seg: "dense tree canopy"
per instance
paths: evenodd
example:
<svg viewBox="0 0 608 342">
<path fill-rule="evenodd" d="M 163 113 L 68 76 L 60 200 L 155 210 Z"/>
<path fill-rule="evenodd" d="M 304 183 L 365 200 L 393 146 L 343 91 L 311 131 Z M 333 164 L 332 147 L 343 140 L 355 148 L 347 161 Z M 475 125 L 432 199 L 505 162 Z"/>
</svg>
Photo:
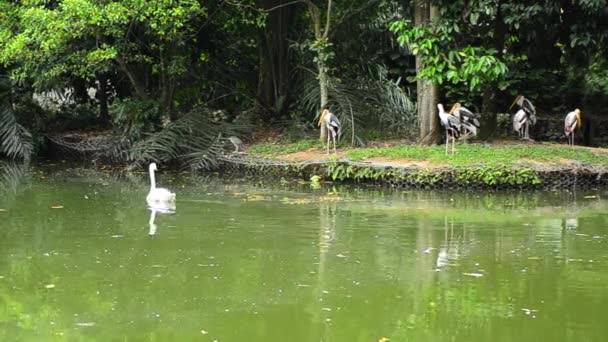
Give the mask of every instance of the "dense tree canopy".
<svg viewBox="0 0 608 342">
<path fill-rule="evenodd" d="M 32 0 L 24 1 L 0 1 L 0 72 L 4 80 L 0 132 L 3 154 L 18 157 L 13 151 L 34 151 L 16 148 L 23 141 L 41 142 L 35 136 L 61 130 L 111 128 L 131 143 L 124 146 L 138 146 L 166 130 L 189 125 L 173 124 L 195 114 L 207 117 L 196 121 L 202 131 L 212 132 L 200 146 L 191 146 L 188 151 L 216 151 L 224 129 L 238 132 L 248 125 L 279 125 L 298 136 L 313 130 L 314 119 L 323 105 L 330 107 L 343 122 L 346 142 L 359 145 L 368 137 L 401 136 L 422 138 L 438 129 L 436 119 L 436 102 L 453 103 L 458 101 L 481 113 L 483 138 L 502 134 L 496 115 L 505 112 L 516 94 L 524 94 L 535 102 L 545 118 L 559 118 L 574 107 L 582 108 L 587 118 L 603 123 L 608 95 L 608 6 L 604 0 L 519 1 L 509 0 L 415 0 L 409 1 L 359 0 L 346 2 L 309 0 L 153 1 L 69 0 Z M 51 110 L 32 100 L 32 94 L 71 91 L 71 102 Z M 139 157 L 171 159 L 180 153 L 170 147 L 164 156 L 161 144 Z M 436 134 L 425 142 L 438 142 Z"/>
</svg>

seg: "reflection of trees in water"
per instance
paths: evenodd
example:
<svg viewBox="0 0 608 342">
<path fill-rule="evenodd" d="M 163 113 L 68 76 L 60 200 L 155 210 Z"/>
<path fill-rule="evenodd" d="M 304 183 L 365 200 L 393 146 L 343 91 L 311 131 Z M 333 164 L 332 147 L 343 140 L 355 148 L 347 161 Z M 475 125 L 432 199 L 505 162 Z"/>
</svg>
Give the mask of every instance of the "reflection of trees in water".
<svg viewBox="0 0 608 342">
<path fill-rule="evenodd" d="M 29 176 L 29 165 L 22 163 L 8 162 L 0 161 L 0 195 L 5 199 L 10 196 L 18 193 L 20 186 Z"/>
<path fill-rule="evenodd" d="M 328 324 L 325 320 L 323 309 L 326 295 L 327 283 L 327 270 L 328 256 L 331 248 L 336 239 L 336 221 L 337 207 L 336 203 L 324 202 L 319 202 L 319 220 L 318 243 L 318 257 L 317 280 L 312 292 L 313 299 L 311 303 L 314 303 L 312 310 L 314 319 L 312 321 L 319 330 L 311 329 L 311 340 L 327 340 L 329 333 Z"/>
</svg>

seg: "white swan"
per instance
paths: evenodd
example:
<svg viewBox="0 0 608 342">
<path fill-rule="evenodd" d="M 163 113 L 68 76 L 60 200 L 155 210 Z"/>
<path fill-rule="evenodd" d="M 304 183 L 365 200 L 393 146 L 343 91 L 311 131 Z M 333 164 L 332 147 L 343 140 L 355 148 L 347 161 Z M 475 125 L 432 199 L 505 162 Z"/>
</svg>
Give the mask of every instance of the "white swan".
<svg viewBox="0 0 608 342">
<path fill-rule="evenodd" d="M 167 189 L 163 188 L 156 188 L 155 176 L 154 172 L 158 169 L 156 163 L 151 163 L 149 166 L 149 172 L 151 185 L 150 186 L 150 190 L 146 198 L 148 205 L 152 207 L 157 207 L 160 205 L 162 206 L 169 203 L 175 202 L 176 194 L 171 192 Z"/>
</svg>

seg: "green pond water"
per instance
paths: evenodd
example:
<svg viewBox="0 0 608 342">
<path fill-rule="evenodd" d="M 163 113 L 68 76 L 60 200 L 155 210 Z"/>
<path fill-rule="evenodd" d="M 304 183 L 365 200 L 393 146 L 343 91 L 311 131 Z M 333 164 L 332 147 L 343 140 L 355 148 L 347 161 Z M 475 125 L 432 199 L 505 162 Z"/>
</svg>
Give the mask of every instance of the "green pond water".
<svg viewBox="0 0 608 342">
<path fill-rule="evenodd" d="M 147 179 L 145 173 L 115 176 L 107 173 L 54 167 L 5 174 L 0 195 L 0 341 L 378 341 L 384 338 L 394 341 L 608 341 L 608 210 L 608 191 L 485 193 L 420 192 L 322 185 L 321 189 L 312 189 L 309 184 L 230 180 L 184 174 L 157 174 L 158 183 L 177 191 L 177 206 L 174 214 L 156 213 L 152 220 L 145 202 Z"/>
</svg>

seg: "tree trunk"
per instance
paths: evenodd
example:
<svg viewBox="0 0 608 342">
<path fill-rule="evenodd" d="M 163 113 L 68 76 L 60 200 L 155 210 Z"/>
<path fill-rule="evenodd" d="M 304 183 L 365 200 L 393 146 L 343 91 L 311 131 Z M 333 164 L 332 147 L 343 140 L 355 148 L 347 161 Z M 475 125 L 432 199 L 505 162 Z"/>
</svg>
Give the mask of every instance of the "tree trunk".
<svg viewBox="0 0 608 342">
<path fill-rule="evenodd" d="M 417 84 L 417 109 L 419 124 L 419 143 L 423 145 L 431 145 L 439 143 L 441 138 L 439 119 L 437 113 L 437 106 L 439 98 L 438 93 L 438 86 L 424 79 L 418 79 Z M 435 6 L 431 6 L 427 1 L 419 0 L 414 3 L 415 9 L 415 25 L 425 25 L 438 17 L 438 10 Z M 416 58 L 416 72 L 419 73 L 424 67 L 420 58 Z"/>
<path fill-rule="evenodd" d="M 127 76 L 136 95 L 141 99 L 147 99 L 148 95 L 145 84 L 139 80 L 135 74 L 130 70 L 125 61 L 121 58 L 117 58 L 119 65 L 120 70 Z"/>
<path fill-rule="evenodd" d="M 327 10 L 325 20 L 325 27 L 321 28 L 321 16 L 319 8 L 310 0 L 304 0 L 308 7 L 310 18 L 311 16 L 316 43 L 323 43 L 319 45 L 328 43 L 328 39 L 330 27 L 331 18 L 332 0 L 328 0 L 327 5 Z M 320 108 L 322 111 L 328 102 L 328 80 L 326 60 L 327 56 L 323 46 L 320 46 L 317 52 L 317 66 L 318 72 L 317 77 L 319 81 L 320 93 Z M 322 143 L 327 140 L 327 133 L 325 128 L 322 124 L 320 132 L 320 139 Z"/>
<path fill-rule="evenodd" d="M 288 38 L 289 24 L 293 20 L 296 9 L 294 6 L 288 5 L 288 0 L 261 0 L 260 5 L 263 9 L 270 10 L 268 14 L 267 24 L 264 28 L 259 30 L 258 36 L 259 66 L 257 97 L 259 103 L 264 107 L 271 117 L 279 117 L 285 114 L 288 108 L 289 90 L 289 75 L 290 67 L 288 50 L 289 46 Z"/>
<path fill-rule="evenodd" d="M 324 64 L 321 60 L 318 64 L 318 75 L 320 90 L 320 107 L 322 111 L 327 105 L 328 103 L 328 95 L 327 76 Z M 327 139 L 327 130 L 325 125 L 321 125 L 320 130 L 320 136 L 319 138 L 321 142 L 325 142 Z M 319 55 L 319 59 L 325 58 L 321 52 Z"/>
<path fill-rule="evenodd" d="M 478 137 L 485 140 L 490 139 L 495 135 L 497 124 L 497 115 L 496 92 L 496 88 L 493 86 L 489 86 L 484 90 L 482 100 L 482 113 L 480 119 L 480 129 Z"/>
<path fill-rule="evenodd" d="M 492 84 L 484 90 L 482 101 L 482 113 L 480 122 L 481 126 L 480 127 L 479 138 L 487 140 L 495 136 L 497 125 L 497 113 L 498 107 L 497 100 L 499 91 L 496 84 Z M 498 52 L 499 58 L 502 57 L 507 31 L 507 27 L 503 20 L 501 8 L 502 1 L 498 1 L 496 15 L 494 22 L 494 47 Z"/>
</svg>

